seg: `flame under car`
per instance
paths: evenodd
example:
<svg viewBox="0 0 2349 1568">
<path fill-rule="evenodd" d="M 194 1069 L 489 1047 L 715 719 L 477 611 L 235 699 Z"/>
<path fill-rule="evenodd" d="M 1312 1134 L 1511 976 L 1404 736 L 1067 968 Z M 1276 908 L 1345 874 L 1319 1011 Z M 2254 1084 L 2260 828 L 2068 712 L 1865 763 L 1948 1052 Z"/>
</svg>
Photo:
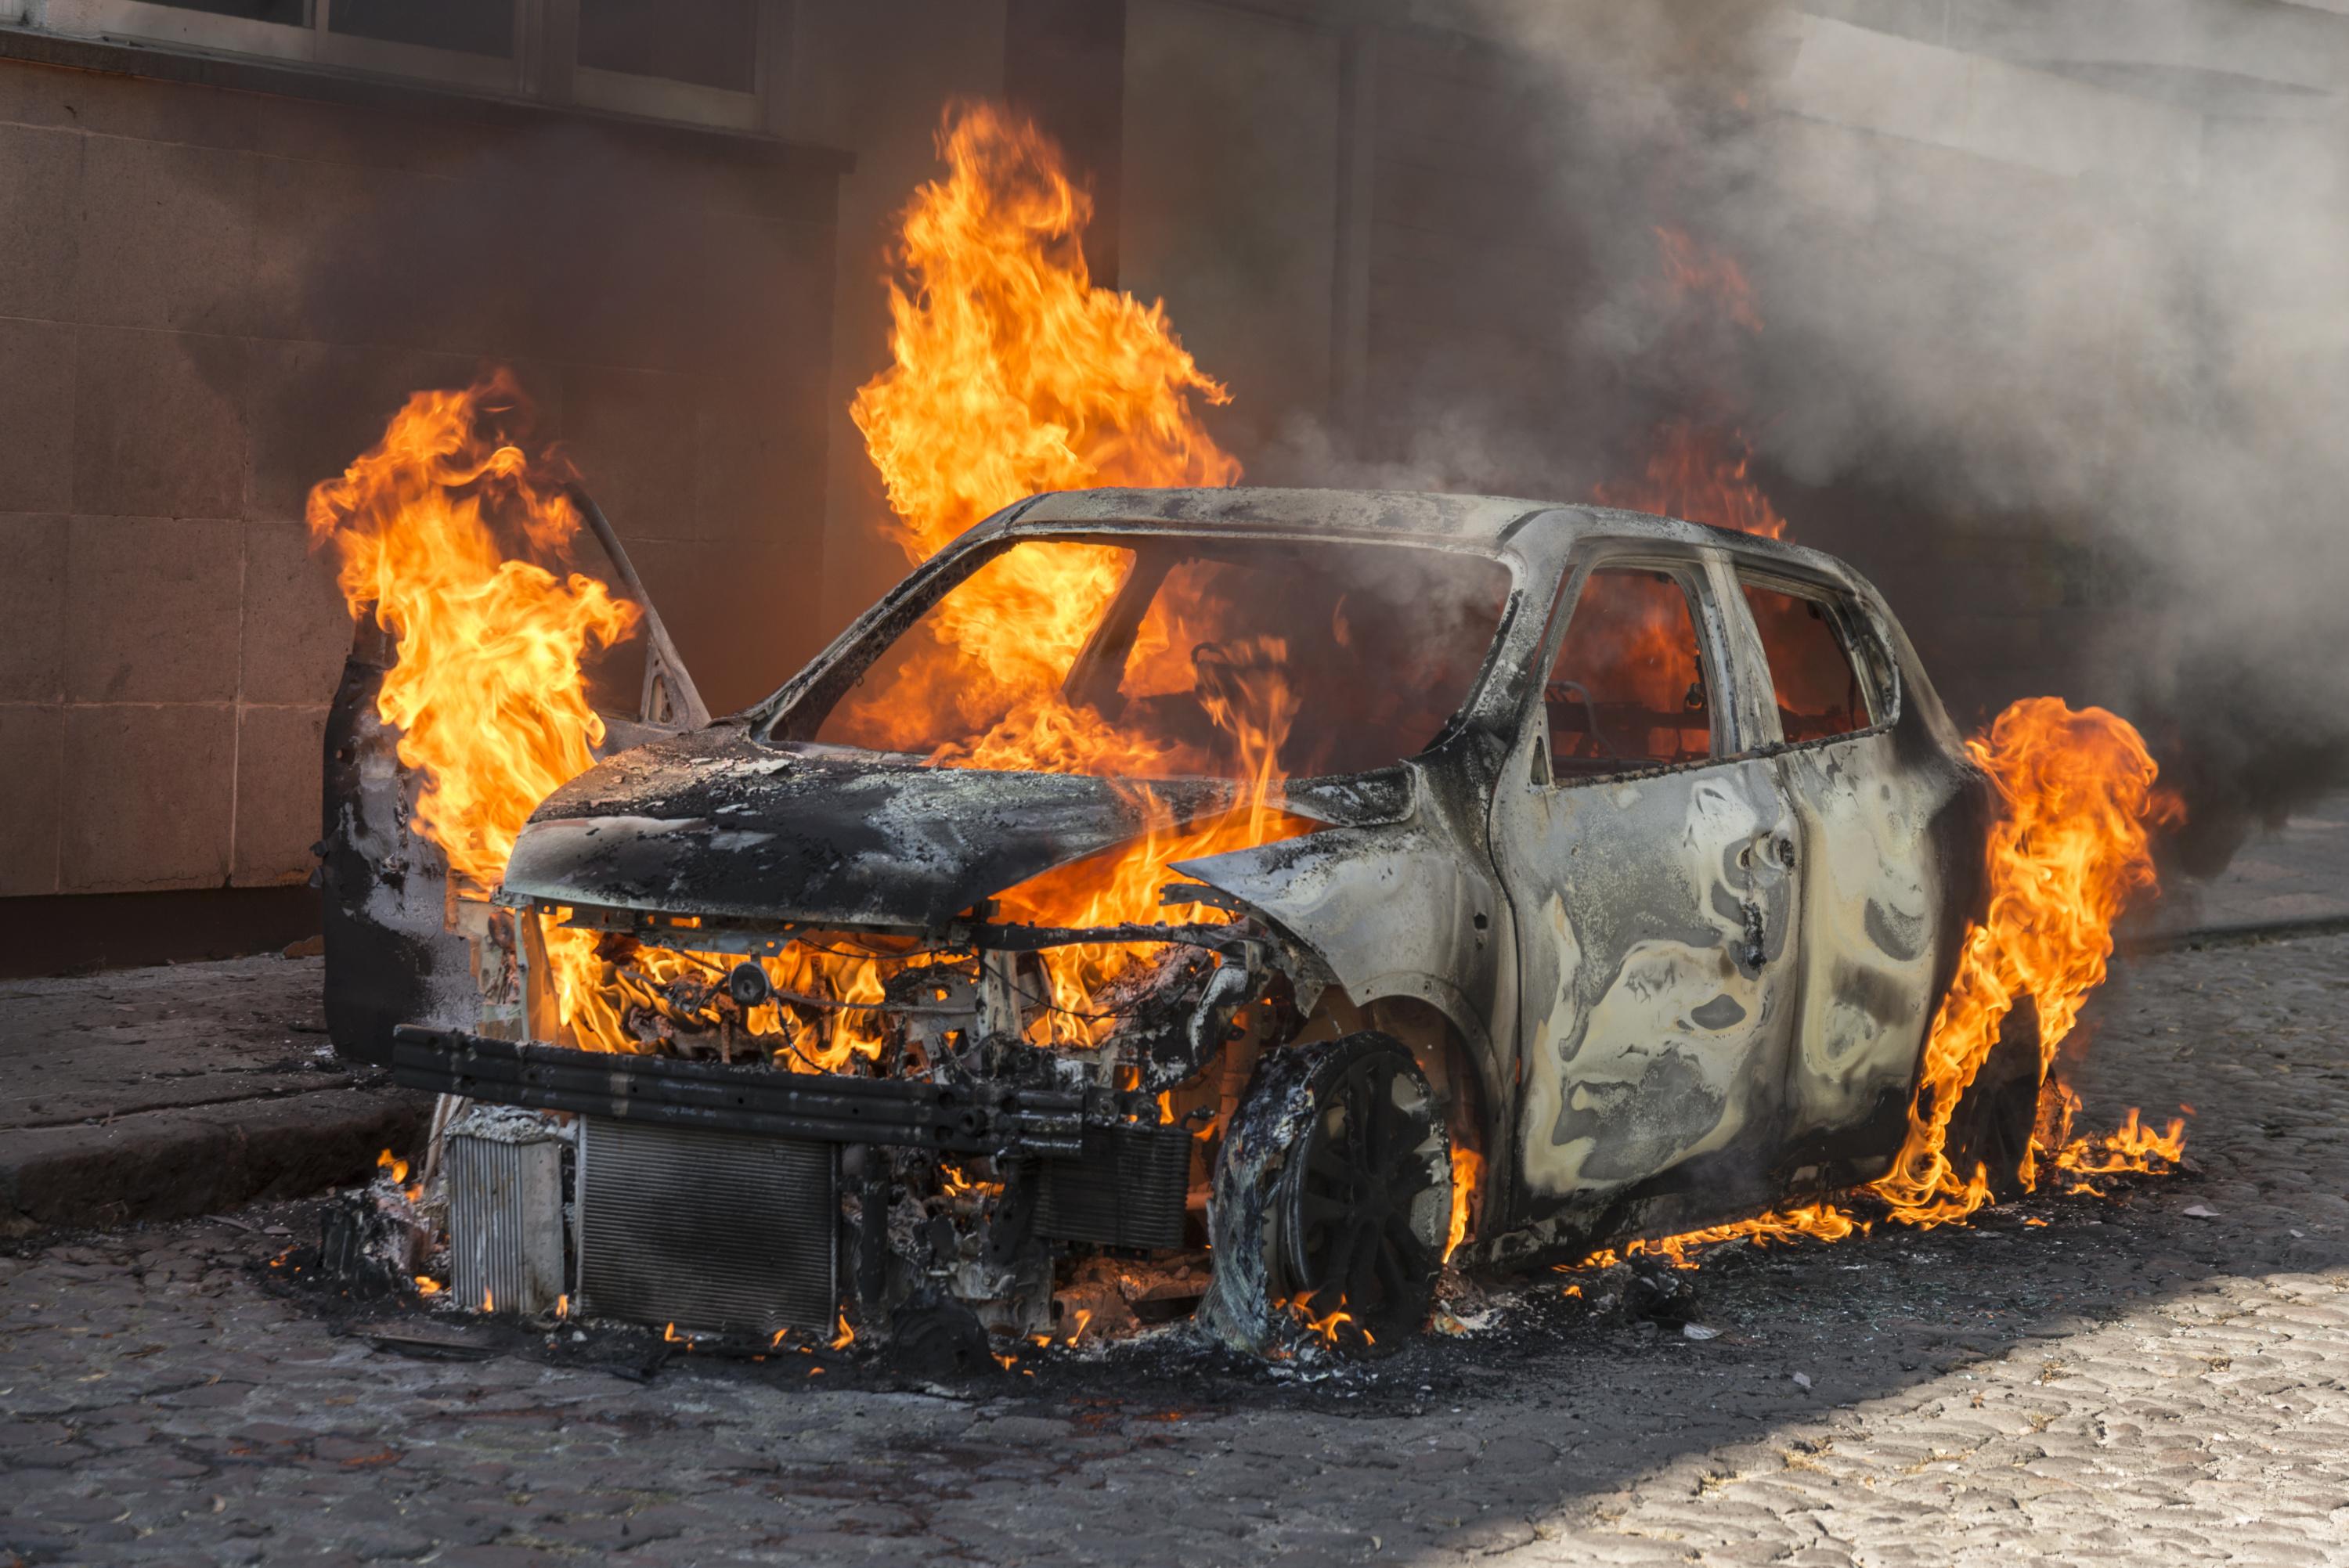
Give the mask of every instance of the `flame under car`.
<svg viewBox="0 0 2349 1568">
<path fill-rule="evenodd" d="M 643 1321 L 759 1332 L 838 1326 L 974 1358 L 993 1336 L 1081 1334 L 1185 1313 L 1229 1346 L 1277 1357 L 1310 1343 L 1381 1355 L 1422 1326 L 1447 1257 L 1512 1266 L 1575 1256 L 1609 1238 L 1716 1223 L 1881 1176 L 1901 1145 L 1927 1035 L 1981 900 L 1989 794 L 1882 599 L 1831 557 L 1771 541 L 1627 512 L 1489 498 L 1239 489 L 1052 494 L 1015 504 L 934 556 L 766 703 L 619 751 L 545 799 L 466 929 L 472 995 L 414 985 L 388 1051 L 399 1082 L 544 1115 L 563 1274 L 580 1309 Z M 1997 1181 L 2028 1156 L 2038 1047 L 2018 1027 L 1985 1068 L 1950 1138 Z M 366 951 L 367 900 L 345 897 L 345 953 Z M 502 1221 L 452 1233 L 452 1254 L 487 1256 Z M 357 820 L 329 770 L 329 825 Z"/>
</svg>

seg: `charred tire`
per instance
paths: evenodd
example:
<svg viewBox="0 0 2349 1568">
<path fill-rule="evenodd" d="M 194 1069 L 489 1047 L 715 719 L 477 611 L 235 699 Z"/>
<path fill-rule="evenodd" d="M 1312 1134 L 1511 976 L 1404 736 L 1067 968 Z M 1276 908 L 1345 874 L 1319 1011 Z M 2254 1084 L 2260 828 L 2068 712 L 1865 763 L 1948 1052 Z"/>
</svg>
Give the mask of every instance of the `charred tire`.
<svg viewBox="0 0 2349 1568">
<path fill-rule="evenodd" d="M 1995 1203 L 2013 1202 L 2027 1191 L 2022 1173 L 2030 1158 L 2041 1090 L 2040 1027 L 2034 1001 L 2027 994 L 2019 998 L 2002 1023 L 2000 1035 L 1961 1098 L 1947 1130 L 1944 1150 L 1951 1170 L 1961 1181 L 1971 1178 L 1978 1165 L 1983 1169 Z"/>
<path fill-rule="evenodd" d="M 1384 1034 L 1362 1032 L 1334 1041 L 1274 1050 L 1263 1057 L 1228 1129 L 1214 1172 L 1207 1216 L 1215 1274 L 1196 1319 L 1211 1335 L 1237 1350 L 1278 1356 L 1318 1338 L 1353 1357 L 1390 1354 L 1424 1324 L 1442 1263 L 1451 1206 L 1451 1150 L 1428 1083 L 1404 1045 Z"/>
</svg>

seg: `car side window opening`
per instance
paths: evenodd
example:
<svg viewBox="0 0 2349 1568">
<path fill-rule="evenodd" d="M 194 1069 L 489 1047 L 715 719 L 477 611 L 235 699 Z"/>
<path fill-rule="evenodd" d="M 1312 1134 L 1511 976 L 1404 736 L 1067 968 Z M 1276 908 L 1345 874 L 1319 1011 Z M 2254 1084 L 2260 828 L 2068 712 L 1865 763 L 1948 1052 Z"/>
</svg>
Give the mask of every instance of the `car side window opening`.
<svg viewBox="0 0 2349 1568">
<path fill-rule="evenodd" d="M 1768 662 L 1784 740 L 1795 744 L 1825 739 L 1866 729 L 1873 721 L 1862 676 L 1836 612 L 1822 599 L 1749 583 L 1742 586 Z"/>
<path fill-rule="evenodd" d="M 1711 709 L 1695 620 L 1684 585 L 1667 573 L 1649 569 L 1601 569 L 1589 573 L 1574 605 L 1558 653 L 1544 685 L 1552 774 L 1559 781 L 1700 761 L 1713 755 Z"/>
</svg>

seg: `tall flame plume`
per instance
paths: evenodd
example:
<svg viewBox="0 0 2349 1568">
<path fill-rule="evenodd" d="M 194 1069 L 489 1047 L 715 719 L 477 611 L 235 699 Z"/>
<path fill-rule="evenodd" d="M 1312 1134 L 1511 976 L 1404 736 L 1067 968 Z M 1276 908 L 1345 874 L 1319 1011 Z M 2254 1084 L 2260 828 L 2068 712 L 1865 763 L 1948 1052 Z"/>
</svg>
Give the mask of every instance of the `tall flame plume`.
<svg viewBox="0 0 2349 1568">
<path fill-rule="evenodd" d="M 523 823 L 543 797 L 589 766 L 605 726 L 589 705 L 583 660 L 634 633 L 641 613 L 589 575 L 552 571 L 539 561 L 567 562 L 582 521 L 562 487 L 569 474 L 557 463 L 528 457 L 515 435 L 528 410 L 510 374 L 500 369 L 464 390 L 418 391 L 394 417 L 378 444 L 309 495 L 305 517 L 315 542 L 331 543 L 339 554 L 338 583 L 353 615 L 372 615 L 393 638 L 398 660 L 383 677 L 378 711 L 399 733 L 398 758 L 421 776 L 415 826 L 445 851 L 456 872 L 484 890 L 496 886 Z"/>
<path fill-rule="evenodd" d="M 1951 1116 L 1997 1040 L 2002 1022 L 2024 995 L 2037 1005 L 2041 1080 L 2045 1082 L 2088 995 L 2104 981 L 2114 945 L 2111 928 L 2133 895 L 2156 885 L 2148 830 L 2183 818 L 2176 797 L 2156 787 L 2157 769 L 2136 728 L 2103 708 L 2073 709 L 2053 696 L 2015 702 L 1967 747 L 1970 756 L 1993 781 L 2002 810 L 1989 842 L 1990 896 L 1986 919 L 1968 933 L 1960 968 L 1932 1027 L 1907 1138 L 1895 1169 L 1873 1188 L 1901 1222 L 1928 1225 L 1961 1218 L 1989 1199 L 1982 1172 L 1953 1170 L 1944 1142 Z M 2025 1184 L 2036 1184 L 2036 1169 L 2024 1170 Z"/>
<path fill-rule="evenodd" d="M 895 512 L 894 535 L 912 562 L 924 562 L 988 515 L 1030 493 L 1109 485 L 1175 486 L 1232 484 L 1241 469 L 1200 425 L 1195 402 L 1226 403 L 1227 389 L 1204 374 L 1175 337 L 1162 307 L 1092 284 L 1081 243 L 1092 215 L 1090 198 L 1067 177 L 1058 148 L 1034 127 L 991 105 L 967 104 L 951 110 L 937 139 L 946 174 L 918 188 L 904 215 L 890 293 L 892 364 L 858 390 L 851 409 Z M 1122 578 L 1122 552 L 1102 547 L 1014 552 L 998 559 L 937 609 L 920 700 L 873 717 L 884 732 L 942 734 L 939 715 L 1002 711 L 1006 717 L 934 759 L 963 766 L 1139 773 L 1169 761 L 1147 743 L 1062 700 L 1059 686 Z M 1139 634 L 1144 651 L 1190 646 L 1156 616 Z"/>
<path fill-rule="evenodd" d="M 993 106 L 976 102 L 951 110 L 938 138 L 946 175 L 918 188 L 903 218 L 898 258 L 905 274 L 890 283 L 893 365 L 861 388 L 851 408 L 896 514 L 898 537 L 911 561 L 923 561 L 997 509 L 1032 492 L 1101 485 L 1216 485 L 1236 482 L 1241 470 L 1200 426 L 1192 399 L 1226 404 L 1228 390 L 1202 372 L 1174 335 L 1163 307 L 1092 284 L 1081 243 L 1092 214 L 1090 197 L 1069 180 L 1057 147 L 1036 128 Z"/>
<path fill-rule="evenodd" d="M 1057 147 L 1031 125 L 989 104 L 952 108 L 937 137 L 945 174 L 917 190 L 904 215 L 890 298 L 892 364 L 860 389 L 851 408 L 895 514 L 895 536 L 912 562 L 925 561 L 988 514 L 1032 492 L 1113 485 L 1195 486 L 1236 483 L 1242 470 L 1200 423 L 1198 407 L 1229 401 L 1175 336 L 1163 307 L 1093 284 L 1081 247 L 1092 201 L 1069 177 Z M 877 718 L 911 733 L 938 733 L 933 716 L 962 707 L 1007 716 L 932 760 L 956 766 L 1127 775 L 1182 769 L 1183 758 L 1063 699 L 1059 684 L 1122 578 L 1121 552 L 1106 548 L 1011 552 L 990 563 L 941 606 L 919 702 Z M 1133 847 L 1048 873 L 1002 895 L 1003 913 L 1014 919 L 1070 926 L 1222 917 L 1206 906 L 1160 907 L 1171 862 L 1262 841 L 1303 827 L 1269 805 L 1278 750 L 1295 712 L 1279 639 L 1259 639 L 1241 665 L 1238 694 L 1215 718 L 1237 740 L 1246 779 L 1233 810 L 1198 827 L 1180 827 L 1143 785 L 1136 787 L 1151 830 Z M 1061 1033 L 1082 1038 L 1086 1002 L 1137 956 L 1129 948 L 1086 945 L 1043 955 Z M 1162 657 L 1202 641 L 1212 605 L 1154 609 L 1138 634 L 1138 658 Z"/>
</svg>

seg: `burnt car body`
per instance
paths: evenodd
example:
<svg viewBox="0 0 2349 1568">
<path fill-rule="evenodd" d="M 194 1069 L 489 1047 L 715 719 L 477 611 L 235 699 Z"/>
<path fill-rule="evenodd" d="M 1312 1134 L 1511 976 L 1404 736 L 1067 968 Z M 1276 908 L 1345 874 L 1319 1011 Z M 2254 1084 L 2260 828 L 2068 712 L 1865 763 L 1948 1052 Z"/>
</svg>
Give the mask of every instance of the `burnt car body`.
<svg viewBox="0 0 2349 1568">
<path fill-rule="evenodd" d="M 924 563 L 765 704 L 617 752 L 543 801 L 469 934 L 477 1001 L 423 999 L 388 1045 L 399 1082 L 577 1119 L 568 1277 L 588 1310 L 705 1327 L 831 1326 L 839 1312 L 911 1342 L 1058 1331 L 1098 1264 L 1157 1262 L 1191 1282 L 1127 1292 L 1120 1313 L 1173 1300 L 1232 1346 L 1277 1356 L 1309 1336 L 1377 1354 L 1422 1322 L 1444 1257 L 1499 1266 L 1574 1258 L 1609 1238 L 1689 1229 L 1881 1176 L 1902 1142 L 1927 1035 L 1980 903 L 1991 798 L 1892 614 L 1871 587 L 1832 557 L 1769 540 L 1609 509 L 1494 498 L 1247 489 L 1052 493 L 1014 504 Z M 898 637 L 992 558 L 1025 541 L 1113 542 L 1138 554 L 1371 548 L 1475 563 L 1500 585 L 1466 689 L 1413 755 L 1269 785 L 1273 804 L 1310 830 L 1178 863 L 1168 900 L 1214 913 L 1171 926 L 1050 927 L 1001 918 L 1002 891 L 1133 841 L 1160 812 L 1188 824 L 1235 808 L 1234 779 L 992 770 L 828 742 L 822 726 Z M 621 1055 L 565 1045 L 534 917 L 597 933 L 607 952 L 687 949 L 728 965 L 727 985 L 666 993 L 660 1047 Z M 1037 954 L 1104 942 L 1152 944 L 1097 1038 L 1072 1049 L 1034 1045 Z M 863 1002 L 778 992 L 758 965 L 795 944 L 878 962 L 885 994 Z M 825 1071 L 789 1043 L 845 1006 L 887 1037 L 886 1050 Z M 801 1020 L 734 1059 L 753 1006 Z M 1661 628 L 1655 652 L 1618 670 L 1600 649 Z M 347 1023 L 347 1049 L 383 1050 L 381 1008 Z M 347 952 L 370 950 L 365 899 L 345 902 Z M 355 820 L 330 758 L 329 827 Z M 1785 648 L 1813 660 L 1806 695 Z M 2027 1092 L 2000 1113 L 2028 1127 Z"/>
</svg>

